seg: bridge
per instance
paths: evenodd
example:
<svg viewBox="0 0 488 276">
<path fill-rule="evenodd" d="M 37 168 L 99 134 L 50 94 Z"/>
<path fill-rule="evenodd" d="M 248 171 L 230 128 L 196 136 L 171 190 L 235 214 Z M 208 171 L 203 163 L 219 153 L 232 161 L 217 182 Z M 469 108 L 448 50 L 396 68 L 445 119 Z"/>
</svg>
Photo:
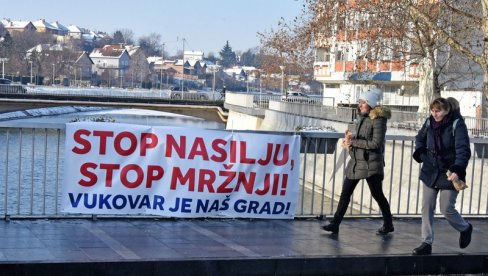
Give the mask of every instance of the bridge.
<svg viewBox="0 0 488 276">
<path fill-rule="evenodd" d="M 64 90 L 62 87 L 42 90 L 28 89 L 26 93 L 0 92 L 0 113 L 37 108 L 63 106 L 96 106 L 122 108 L 139 108 L 174 113 L 201 118 L 207 120 L 226 123 L 228 114 L 223 107 L 223 99 L 221 99 L 220 94 L 205 94 L 204 98 L 201 94 L 185 92 L 188 96 L 179 96 L 183 92 L 178 92 L 172 96 L 166 91 L 162 92 L 158 90 L 151 92 L 140 92 L 121 90 L 120 91 L 108 89 L 90 89 L 88 94 L 86 90 Z"/>
</svg>

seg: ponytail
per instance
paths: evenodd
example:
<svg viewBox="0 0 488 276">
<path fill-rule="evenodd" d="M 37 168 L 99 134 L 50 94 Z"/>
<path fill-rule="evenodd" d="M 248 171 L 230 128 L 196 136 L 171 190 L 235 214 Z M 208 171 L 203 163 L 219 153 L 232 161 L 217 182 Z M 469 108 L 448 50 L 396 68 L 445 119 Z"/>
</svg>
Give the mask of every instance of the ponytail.
<svg viewBox="0 0 488 276">
<path fill-rule="evenodd" d="M 460 106 L 458 100 L 452 97 L 449 97 L 445 99 L 448 101 L 448 102 L 451 108 L 451 112 L 459 112 L 460 110 Z"/>
</svg>

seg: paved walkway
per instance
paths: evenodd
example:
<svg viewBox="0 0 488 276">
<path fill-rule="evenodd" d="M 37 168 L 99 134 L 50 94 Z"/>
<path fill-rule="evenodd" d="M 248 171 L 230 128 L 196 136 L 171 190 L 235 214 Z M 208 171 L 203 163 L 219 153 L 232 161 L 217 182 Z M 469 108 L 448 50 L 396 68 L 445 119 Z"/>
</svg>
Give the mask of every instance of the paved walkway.
<svg viewBox="0 0 488 276">
<path fill-rule="evenodd" d="M 465 250 L 458 248 L 458 234 L 444 219 L 437 219 L 435 223 L 436 240 L 433 247 L 433 256 L 411 256 L 412 249 L 420 244 L 420 219 L 395 219 L 395 232 L 386 236 L 377 236 L 374 231 L 382 224 L 380 219 L 349 219 L 345 218 L 338 235 L 329 234 L 320 229 L 321 221 L 315 219 L 279 220 L 239 220 L 229 219 L 193 220 L 151 219 L 104 219 L 22 220 L 0 221 L 0 275 L 224 275 L 265 275 L 366 274 L 384 275 L 397 274 L 488 273 L 488 219 L 471 219 L 474 228 L 472 244 Z"/>
</svg>

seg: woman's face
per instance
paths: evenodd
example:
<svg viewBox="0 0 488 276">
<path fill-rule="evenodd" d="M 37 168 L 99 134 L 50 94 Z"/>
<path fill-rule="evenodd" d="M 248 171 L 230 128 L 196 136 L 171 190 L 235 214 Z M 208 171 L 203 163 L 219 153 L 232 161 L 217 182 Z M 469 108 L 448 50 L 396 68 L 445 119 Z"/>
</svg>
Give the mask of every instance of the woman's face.
<svg viewBox="0 0 488 276">
<path fill-rule="evenodd" d="M 360 113 L 370 113 L 368 112 L 372 109 L 371 108 L 367 103 L 367 102 L 363 100 L 359 100 L 358 105 L 358 106 Z"/>
<path fill-rule="evenodd" d="M 437 108 L 435 107 L 431 109 L 431 114 L 436 122 L 439 122 L 443 120 L 444 118 L 448 113 L 448 111 L 441 108 Z"/>
</svg>

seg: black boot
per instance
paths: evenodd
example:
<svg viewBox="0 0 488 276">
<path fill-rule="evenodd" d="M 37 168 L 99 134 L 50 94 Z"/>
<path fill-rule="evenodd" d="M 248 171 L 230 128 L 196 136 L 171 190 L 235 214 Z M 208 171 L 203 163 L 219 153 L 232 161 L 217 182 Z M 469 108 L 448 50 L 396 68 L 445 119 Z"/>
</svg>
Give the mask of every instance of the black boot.
<svg viewBox="0 0 488 276">
<path fill-rule="evenodd" d="M 423 242 L 420 246 L 414 249 L 412 253 L 414 255 L 430 255 L 432 252 L 432 246 L 430 244 Z"/>
<path fill-rule="evenodd" d="M 385 224 L 377 230 L 376 234 L 379 235 L 385 235 L 391 232 L 394 232 L 394 228 L 392 224 L 388 225 Z"/>
<path fill-rule="evenodd" d="M 472 232 L 473 230 L 472 224 L 468 223 L 468 228 L 460 233 L 459 244 L 460 248 L 465 248 L 470 244 Z"/>
<path fill-rule="evenodd" d="M 337 234 L 339 231 L 339 224 L 337 224 L 333 222 L 332 222 L 328 224 L 323 226 L 322 227 L 323 230 L 334 233 L 335 234 Z"/>
</svg>

